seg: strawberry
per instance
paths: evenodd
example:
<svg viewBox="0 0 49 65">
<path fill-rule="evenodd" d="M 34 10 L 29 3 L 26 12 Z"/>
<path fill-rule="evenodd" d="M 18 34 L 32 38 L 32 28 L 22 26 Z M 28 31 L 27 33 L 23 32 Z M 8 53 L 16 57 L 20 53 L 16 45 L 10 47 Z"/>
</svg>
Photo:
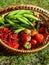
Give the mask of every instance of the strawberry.
<svg viewBox="0 0 49 65">
<path fill-rule="evenodd" d="M 3 28 L 0 28 L 0 32 L 3 32 Z"/>
<path fill-rule="evenodd" d="M 23 41 L 21 42 L 30 41 L 31 40 L 31 36 L 28 34 L 23 34 L 21 40 Z"/>
<path fill-rule="evenodd" d="M 8 45 L 13 48 L 18 49 L 19 48 L 19 44 L 17 43 L 18 44 L 13 43 L 9 43 Z"/>
<path fill-rule="evenodd" d="M 9 29 L 7 28 L 3 28 L 3 32 L 6 33 L 10 32 L 9 31 Z"/>
<path fill-rule="evenodd" d="M 37 43 L 38 42 L 34 39 L 33 39 L 29 42 L 33 45 L 36 45 Z"/>
<path fill-rule="evenodd" d="M 8 42 L 11 43 L 18 43 L 18 35 L 13 33 L 10 33 L 8 37 Z"/>
<path fill-rule="evenodd" d="M 3 36 L 2 38 L 3 34 L 3 28 L 0 28 L 0 37 L 2 40 Z"/>
<path fill-rule="evenodd" d="M 3 34 L 2 38 L 5 43 L 7 43 L 7 40 L 8 34 L 4 33 Z"/>
</svg>

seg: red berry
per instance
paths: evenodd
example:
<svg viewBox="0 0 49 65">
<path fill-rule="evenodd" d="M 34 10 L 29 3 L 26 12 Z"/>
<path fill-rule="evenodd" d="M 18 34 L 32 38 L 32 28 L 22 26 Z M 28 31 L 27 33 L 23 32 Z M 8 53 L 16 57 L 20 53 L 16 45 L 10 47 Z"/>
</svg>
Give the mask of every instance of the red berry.
<svg viewBox="0 0 49 65">
<path fill-rule="evenodd" d="M 45 27 L 41 27 L 39 30 L 40 33 L 44 33 L 45 31 Z"/>
<path fill-rule="evenodd" d="M 18 43 L 18 34 L 10 33 L 8 37 L 8 43 Z"/>
<path fill-rule="evenodd" d="M 6 44 L 7 42 L 7 38 L 8 34 L 6 33 L 5 29 L 9 29 L 7 28 L 0 28 L 0 37 Z M 8 31 L 7 30 L 7 32 L 8 32 Z"/>
<path fill-rule="evenodd" d="M 15 37 L 18 38 L 18 34 L 15 34 Z"/>
<path fill-rule="evenodd" d="M 26 41 L 27 40 L 23 37 L 22 39 L 21 37 L 22 42 Z"/>
<path fill-rule="evenodd" d="M 33 38 L 30 42 L 32 43 L 30 44 L 36 45 L 37 43 L 38 42 L 34 39 Z"/>
<path fill-rule="evenodd" d="M 8 34 L 4 33 L 3 34 L 2 38 L 5 42 L 7 39 Z"/>
<path fill-rule="evenodd" d="M 16 49 L 20 48 L 19 47 L 19 44 L 18 43 L 13 47 Z"/>
<path fill-rule="evenodd" d="M 0 33 L 3 32 L 3 28 L 0 28 Z"/>
<path fill-rule="evenodd" d="M 17 43 L 18 44 L 13 43 L 9 43 L 8 45 L 13 48 L 18 49 L 19 48 L 19 44 Z"/>
<path fill-rule="evenodd" d="M 30 41 L 31 40 L 31 36 L 28 34 L 23 34 L 22 39 L 21 37 L 22 42 Z"/>
<path fill-rule="evenodd" d="M 36 33 L 37 35 L 37 31 L 35 30 L 31 30 L 31 36 L 35 36 Z"/>
<path fill-rule="evenodd" d="M 8 28 L 4 28 L 3 31 L 4 33 L 8 33 L 9 31 L 9 29 Z"/>
<path fill-rule="evenodd" d="M 37 41 L 41 43 L 42 41 L 43 43 L 44 38 L 45 37 L 41 34 L 36 34 L 35 37 Z"/>
</svg>

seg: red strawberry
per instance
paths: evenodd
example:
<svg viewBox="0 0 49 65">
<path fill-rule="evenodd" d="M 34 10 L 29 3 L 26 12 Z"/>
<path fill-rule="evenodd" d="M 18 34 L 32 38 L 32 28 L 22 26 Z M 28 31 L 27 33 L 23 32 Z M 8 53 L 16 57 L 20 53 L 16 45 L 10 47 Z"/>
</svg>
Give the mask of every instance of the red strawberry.
<svg viewBox="0 0 49 65">
<path fill-rule="evenodd" d="M 6 33 L 10 32 L 9 31 L 9 29 L 7 28 L 3 28 L 3 32 Z"/>
<path fill-rule="evenodd" d="M 3 32 L 3 28 L 0 28 L 0 37 L 2 40 Z"/>
<path fill-rule="evenodd" d="M 34 39 L 33 39 L 29 42 L 33 45 L 36 45 L 37 43 L 38 42 Z"/>
<path fill-rule="evenodd" d="M 0 28 L 0 32 L 3 32 L 3 28 Z"/>
<path fill-rule="evenodd" d="M 10 33 L 8 37 L 8 42 L 11 43 L 18 43 L 18 35 L 13 33 Z"/>
<path fill-rule="evenodd" d="M 21 39 L 23 43 L 24 42 L 29 41 L 31 40 L 31 36 L 28 34 L 23 34 Z"/>
<path fill-rule="evenodd" d="M 9 43 L 8 45 L 13 48 L 18 49 L 19 48 L 19 44 L 17 43 L 18 44 L 13 43 Z"/>
<path fill-rule="evenodd" d="M 18 38 L 18 34 L 14 34 L 16 38 Z"/>
<path fill-rule="evenodd" d="M 4 33 L 3 34 L 2 38 L 5 43 L 6 43 L 8 35 L 9 34 Z"/>
</svg>

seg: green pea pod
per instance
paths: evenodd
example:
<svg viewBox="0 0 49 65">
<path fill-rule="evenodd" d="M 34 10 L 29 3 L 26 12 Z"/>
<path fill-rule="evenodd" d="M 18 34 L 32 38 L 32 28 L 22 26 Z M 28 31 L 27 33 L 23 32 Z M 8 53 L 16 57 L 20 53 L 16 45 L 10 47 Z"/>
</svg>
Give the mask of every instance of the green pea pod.
<svg viewBox="0 0 49 65">
<path fill-rule="evenodd" d="M 30 25 L 24 24 L 19 24 L 23 27 L 26 28 L 31 29 L 33 27 L 28 26 Z"/>
<path fill-rule="evenodd" d="M 12 26 L 9 24 L 5 24 L 2 26 L 7 27 Z"/>
<path fill-rule="evenodd" d="M 28 19 L 24 17 L 24 18 L 28 23 L 31 28 L 35 29 L 33 25 Z"/>
<path fill-rule="evenodd" d="M 34 21 L 39 20 L 39 19 L 32 15 L 24 14 L 23 16 L 31 20 L 32 21 Z"/>
<path fill-rule="evenodd" d="M 22 27 L 14 31 L 14 33 L 18 33 L 25 29 L 25 28 Z"/>
<path fill-rule="evenodd" d="M 16 28 L 16 29 L 21 27 L 18 23 L 14 23 L 14 22 L 8 19 L 5 20 L 12 26 Z"/>
<path fill-rule="evenodd" d="M 10 20 L 15 23 L 19 23 L 20 25 L 20 21 L 13 19 Z"/>
<path fill-rule="evenodd" d="M 16 19 L 22 23 L 27 24 L 29 23 L 23 18 L 25 17 L 16 17 Z"/>
<path fill-rule="evenodd" d="M 34 13 L 28 10 L 20 10 L 19 13 L 16 13 L 20 15 L 25 14 L 32 14 Z"/>
<path fill-rule="evenodd" d="M 0 17 L 0 23 L 4 24 L 5 19 L 4 21 L 4 15 Z"/>
<path fill-rule="evenodd" d="M 10 20 L 6 18 L 6 22 L 7 22 L 12 25 L 16 24 Z"/>
<path fill-rule="evenodd" d="M 23 17 L 21 18 L 27 21 L 29 26 L 34 29 L 34 28 L 33 24 L 25 17 Z"/>
<path fill-rule="evenodd" d="M 6 18 L 11 19 L 16 19 L 18 17 L 22 17 L 22 15 L 16 15 L 18 14 L 14 15 L 13 15 L 9 17 L 6 16 Z"/>
<path fill-rule="evenodd" d="M 34 28 L 33 24 L 26 18 L 27 17 L 21 16 L 21 19 L 23 19 L 25 23 L 25 20 L 28 24 L 29 25 L 34 29 Z"/>
<path fill-rule="evenodd" d="M 14 15 L 18 15 L 27 14 L 32 14 L 34 13 L 28 10 L 17 10 L 15 11 L 11 11 L 13 12 L 8 13 L 7 17 L 12 18 L 13 18 Z M 13 15 L 13 16 L 12 17 L 12 15 Z"/>
<path fill-rule="evenodd" d="M 31 29 L 35 29 L 35 28 L 31 22 L 30 21 L 26 21 L 26 18 L 24 17 L 20 18 L 17 19 L 20 21 L 25 25 L 25 23 L 28 27 L 29 24 L 29 27 L 33 28 Z"/>
<path fill-rule="evenodd" d="M 6 23 L 7 22 L 12 26 L 16 28 L 17 26 L 16 27 L 15 23 L 8 19 L 6 19 Z"/>
<path fill-rule="evenodd" d="M 30 27 L 34 29 L 34 27 L 32 23 L 26 18 L 21 15 L 14 15 L 16 16 L 12 18 L 13 20 L 13 22 L 20 24 L 28 25 L 27 26 L 27 28 L 29 24 L 29 28 Z M 14 19 L 15 19 L 15 20 L 14 21 Z"/>
<path fill-rule="evenodd" d="M 34 27 L 32 23 L 25 17 L 20 15 L 16 16 L 15 16 L 18 20 L 25 24 L 26 24 L 30 25 L 34 30 Z"/>
<path fill-rule="evenodd" d="M 14 23 L 23 27 L 31 29 L 32 27 L 30 25 L 19 22 L 21 21 L 16 20 L 12 20 Z"/>
<path fill-rule="evenodd" d="M 12 11 L 8 13 L 7 17 L 9 17 L 18 13 L 20 10 L 14 10 L 16 11 Z"/>
<path fill-rule="evenodd" d="M 21 17 L 21 15 L 16 15 L 18 14 L 14 15 L 13 15 L 9 17 L 6 16 L 6 18 L 11 19 L 16 19 L 17 17 Z"/>
</svg>

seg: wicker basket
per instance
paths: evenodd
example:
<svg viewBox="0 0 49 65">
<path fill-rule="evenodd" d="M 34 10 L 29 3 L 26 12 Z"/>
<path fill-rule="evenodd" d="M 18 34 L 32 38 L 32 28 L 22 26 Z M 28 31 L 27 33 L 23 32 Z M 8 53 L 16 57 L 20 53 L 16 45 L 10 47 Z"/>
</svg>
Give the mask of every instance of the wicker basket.
<svg viewBox="0 0 49 65">
<path fill-rule="evenodd" d="M 13 10 L 23 9 L 24 10 L 30 10 L 39 12 L 40 14 L 48 18 L 49 18 L 49 12 L 48 12 L 45 10 L 39 7 L 31 5 L 20 5 L 16 4 L 18 5 L 14 5 L 0 10 L 0 15 L 7 13 Z M 7 50 L 14 53 L 33 53 L 43 49 L 44 48 L 49 44 L 49 36 L 46 42 L 46 44 L 45 42 L 42 46 L 35 49 L 29 50 L 20 50 L 12 48 L 7 45 L 0 39 L 0 45 L 2 46 Z M 49 22 L 47 22 L 46 23 L 49 27 Z M 46 18 L 42 18 L 44 19 Z M 45 21 L 46 21 L 47 20 L 45 20 Z"/>
</svg>

